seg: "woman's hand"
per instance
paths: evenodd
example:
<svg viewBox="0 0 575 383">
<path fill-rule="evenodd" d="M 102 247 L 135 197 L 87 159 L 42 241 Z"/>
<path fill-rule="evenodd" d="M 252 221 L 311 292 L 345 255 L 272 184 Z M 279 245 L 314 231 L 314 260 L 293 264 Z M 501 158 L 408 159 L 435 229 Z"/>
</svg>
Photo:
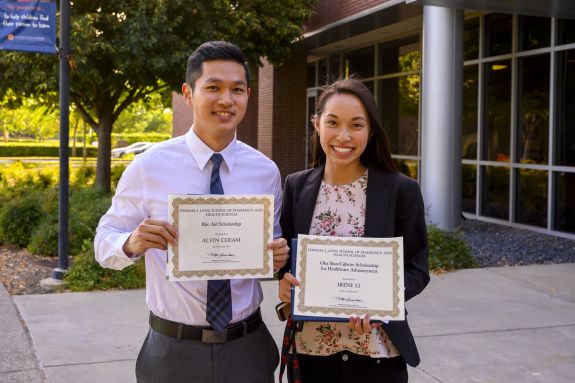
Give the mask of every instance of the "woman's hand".
<svg viewBox="0 0 575 383">
<path fill-rule="evenodd" d="M 382 323 L 374 323 L 370 324 L 370 319 L 368 314 L 366 314 L 363 319 L 359 317 L 349 317 L 349 326 L 351 330 L 356 332 L 358 335 L 362 335 L 366 333 L 370 333 L 372 329 L 380 327 Z"/>
<path fill-rule="evenodd" d="M 281 301 L 289 303 L 291 302 L 291 290 L 292 286 L 299 286 L 299 282 L 294 276 L 287 272 L 280 281 L 279 284 L 279 291 L 278 296 Z"/>
</svg>

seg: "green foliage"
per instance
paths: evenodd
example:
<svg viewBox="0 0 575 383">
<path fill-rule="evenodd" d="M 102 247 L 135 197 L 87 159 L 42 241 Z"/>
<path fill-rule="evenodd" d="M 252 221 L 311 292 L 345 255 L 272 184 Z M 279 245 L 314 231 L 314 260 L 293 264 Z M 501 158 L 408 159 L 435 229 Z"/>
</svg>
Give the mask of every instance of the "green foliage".
<svg viewBox="0 0 575 383">
<path fill-rule="evenodd" d="M 110 205 L 110 197 L 96 189 L 81 187 L 70 187 L 69 206 L 69 255 L 75 255 L 81 252 L 81 243 L 86 239 L 92 240 L 95 234 L 95 230 L 100 217 L 106 212 Z M 52 256 L 58 256 L 58 210 L 57 195 L 48 193 L 45 193 L 45 203 L 41 206 L 45 214 L 36 227 L 32 234 L 28 244 L 28 249 L 33 253 Z"/>
<path fill-rule="evenodd" d="M 227 0 L 200 0 L 192 2 L 184 0 L 118 0 L 110 2 L 75 0 L 71 9 L 71 44 L 74 48 L 71 58 L 71 100 L 88 125 L 97 133 L 102 159 L 109 157 L 111 128 L 126 108 L 158 91 L 181 90 L 187 56 L 205 40 L 229 40 L 240 46 L 252 64 L 260 63 L 260 57 L 266 57 L 272 64 L 280 64 L 290 54 L 293 44 L 301 38 L 303 24 L 311 15 L 316 0 L 283 0 L 279 1 L 257 0 L 242 2 Z M 0 94 L 5 94 L 9 88 L 18 96 L 40 96 L 48 102 L 55 102 L 58 88 L 58 61 L 55 56 L 18 52 L 3 52 L 0 56 Z M 98 187 L 109 190 L 109 163 L 103 160 L 99 165 Z"/>
<path fill-rule="evenodd" d="M 160 142 L 172 138 L 171 133 L 112 133 L 112 143 L 114 147 L 118 141 L 126 141 L 127 144 L 131 144 L 137 142 Z"/>
<path fill-rule="evenodd" d="M 38 209 L 41 199 L 39 193 L 35 191 L 31 191 L 18 198 L 4 203 L 0 209 L 0 241 L 10 243 L 20 247 L 26 246 L 32 233 L 37 226 L 38 222 L 42 219 L 45 213 Z"/>
<path fill-rule="evenodd" d="M 58 252 L 58 190 L 57 186 L 58 166 L 39 167 L 35 165 L 16 162 L 12 164 L 0 166 L 0 241 L 28 248 L 32 253 L 55 256 Z M 110 196 L 96 189 L 85 187 L 94 184 L 94 168 L 87 166 L 72 169 L 69 202 L 69 255 L 78 254 L 81 250 L 81 245 L 85 239 L 93 240 L 95 229 L 100 218 L 110 206 Z M 113 167 L 114 181 L 116 183 L 126 166 Z"/>
<path fill-rule="evenodd" d="M 120 271 L 102 268 L 95 260 L 92 242 L 88 240 L 83 242 L 82 251 L 74 259 L 68 272 L 65 277 L 68 287 L 71 291 L 105 290 L 110 289 L 126 289 L 141 288 L 145 287 L 145 267 L 143 261 L 139 261 L 133 266 L 128 267 Z"/>
<path fill-rule="evenodd" d="M 478 264 L 472 255 L 469 247 L 463 239 L 460 234 L 456 232 L 452 233 L 446 232 L 439 229 L 435 226 L 431 225 L 428 229 L 429 259 L 429 264 L 430 270 L 443 270 L 448 271 L 456 269 L 469 268 L 473 268 L 478 267 Z"/>
<path fill-rule="evenodd" d="M 25 143 L 19 143 L 15 145 L 8 144 L 0 145 L 0 157 L 59 157 L 59 147 L 52 144 Z M 87 157 L 97 157 L 97 147 L 87 147 Z M 83 157 L 83 149 L 77 147 L 76 153 L 76 157 Z M 69 149 L 69 156 L 72 157 L 72 146 Z"/>
</svg>

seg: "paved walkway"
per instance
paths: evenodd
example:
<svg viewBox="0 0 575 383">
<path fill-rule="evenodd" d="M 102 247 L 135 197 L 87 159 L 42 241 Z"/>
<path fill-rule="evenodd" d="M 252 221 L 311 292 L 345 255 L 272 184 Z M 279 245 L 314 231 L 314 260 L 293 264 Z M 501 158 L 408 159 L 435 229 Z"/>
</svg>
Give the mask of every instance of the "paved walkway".
<svg viewBox="0 0 575 383">
<path fill-rule="evenodd" d="M 421 295 L 408 302 L 409 318 L 422 358 L 420 366 L 410 370 L 410 383 L 472 383 L 479 382 L 502 383 L 572 383 L 575 375 L 575 264 L 546 265 L 464 270 L 433 277 L 429 286 Z M 86 383 L 135 383 L 133 370 L 137 353 L 147 331 L 147 312 L 143 290 L 15 296 L 11 299 L 0 284 L 0 319 L 2 326 L 0 341 L 0 383 L 41 383 L 46 376 L 49 383 L 81 382 Z M 262 306 L 264 319 L 279 344 L 284 325 L 277 321 L 273 308 L 276 302 L 277 283 L 268 280 L 262 284 L 266 298 Z"/>
</svg>

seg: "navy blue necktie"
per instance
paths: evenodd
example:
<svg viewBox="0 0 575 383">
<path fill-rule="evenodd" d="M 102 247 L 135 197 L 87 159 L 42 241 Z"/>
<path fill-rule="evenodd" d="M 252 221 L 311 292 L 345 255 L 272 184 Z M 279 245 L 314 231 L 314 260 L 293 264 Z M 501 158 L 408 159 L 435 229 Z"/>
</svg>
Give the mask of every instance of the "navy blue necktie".
<svg viewBox="0 0 575 383">
<path fill-rule="evenodd" d="M 232 303 L 231 298 L 230 279 L 224 280 L 209 280 L 207 288 L 207 298 L 206 319 L 214 329 L 219 331 L 225 328 L 231 320 L 232 316 Z M 211 158 L 213 165 L 211 176 L 210 189 L 210 194 L 223 194 L 224 192 L 220 177 L 219 170 L 223 157 L 219 153 L 214 153 Z"/>
</svg>

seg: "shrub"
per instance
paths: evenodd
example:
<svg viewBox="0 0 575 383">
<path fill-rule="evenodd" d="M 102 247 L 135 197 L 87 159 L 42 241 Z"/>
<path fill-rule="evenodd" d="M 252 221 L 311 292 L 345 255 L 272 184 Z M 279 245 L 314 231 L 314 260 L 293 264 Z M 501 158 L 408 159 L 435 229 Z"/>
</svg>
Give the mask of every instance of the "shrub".
<svg viewBox="0 0 575 383">
<path fill-rule="evenodd" d="M 59 147 L 48 144 L 34 144 L 31 143 L 23 145 L 21 144 L 17 145 L 13 144 L 0 145 L 0 157 L 59 157 Z M 87 147 L 87 157 L 97 157 L 97 147 Z M 77 148 L 75 157 L 83 157 L 83 150 Z M 72 148 L 69 146 L 69 156 L 72 157 Z"/>
<path fill-rule="evenodd" d="M 121 271 L 102 268 L 95 260 L 93 248 L 91 240 L 84 240 L 81 251 L 74 259 L 68 272 L 65 277 L 68 287 L 71 291 L 84 291 L 95 290 L 118 289 L 128 289 L 141 288 L 145 287 L 145 268 L 143 260 L 138 261 L 135 265 L 126 268 Z"/>
<path fill-rule="evenodd" d="M 478 264 L 471 254 L 471 250 L 458 232 L 451 233 L 440 230 L 436 226 L 430 225 L 428 229 L 429 257 L 429 266 L 430 270 L 443 270 L 447 271 L 457 269 L 478 267 Z"/>
<path fill-rule="evenodd" d="M 171 134 L 165 133 L 112 133 L 112 145 L 114 146 L 120 141 L 125 141 L 128 145 L 133 143 L 140 142 L 160 142 L 172 138 Z"/>
<path fill-rule="evenodd" d="M 0 241 L 23 247 L 27 245 L 33 232 L 39 223 L 44 217 L 46 213 L 39 209 L 41 198 L 40 192 L 31 190 L 30 192 L 23 194 L 21 198 L 13 199 L 4 203 L 0 209 Z"/>
<path fill-rule="evenodd" d="M 75 255 L 81 252 L 82 243 L 86 240 L 92 240 L 94 236 L 97 225 L 100 218 L 110 206 L 110 197 L 95 189 L 82 187 L 70 187 L 69 208 L 69 255 Z M 28 250 L 36 254 L 55 256 L 58 254 L 58 211 L 57 196 L 47 197 L 42 207 L 45 212 L 43 219 L 36 227 L 31 236 L 28 246 Z"/>
</svg>

